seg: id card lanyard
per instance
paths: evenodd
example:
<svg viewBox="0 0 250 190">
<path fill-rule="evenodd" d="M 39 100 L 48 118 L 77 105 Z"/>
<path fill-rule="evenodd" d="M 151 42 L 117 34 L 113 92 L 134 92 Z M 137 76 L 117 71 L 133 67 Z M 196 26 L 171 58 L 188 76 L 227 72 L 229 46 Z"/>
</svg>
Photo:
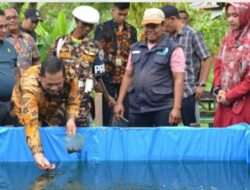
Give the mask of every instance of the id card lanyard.
<svg viewBox="0 0 250 190">
<path fill-rule="evenodd" d="M 115 29 L 116 38 L 117 48 L 117 53 L 115 59 L 115 65 L 116 67 L 119 66 L 117 67 L 122 66 L 122 56 L 120 54 L 120 46 L 117 36 L 117 34 L 116 25 L 114 29 Z M 114 23 L 115 25 L 115 20 Z M 119 26 L 118 27 L 119 29 Z"/>
</svg>

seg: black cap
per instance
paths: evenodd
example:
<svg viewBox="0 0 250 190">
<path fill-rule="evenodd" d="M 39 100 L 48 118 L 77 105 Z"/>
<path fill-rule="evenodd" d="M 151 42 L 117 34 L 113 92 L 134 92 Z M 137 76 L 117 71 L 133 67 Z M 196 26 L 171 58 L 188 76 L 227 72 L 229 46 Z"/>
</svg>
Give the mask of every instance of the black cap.
<svg viewBox="0 0 250 190">
<path fill-rule="evenodd" d="M 165 17 L 169 17 L 174 16 L 179 17 L 179 15 L 178 11 L 176 7 L 169 5 L 167 5 L 161 8 L 165 15 Z"/>
<path fill-rule="evenodd" d="M 42 19 L 40 15 L 39 11 L 34 8 L 30 8 L 26 10 L 25 13 L 25 18 L 29 18 L 33 21 L 42 21 Z"/>
</svg>

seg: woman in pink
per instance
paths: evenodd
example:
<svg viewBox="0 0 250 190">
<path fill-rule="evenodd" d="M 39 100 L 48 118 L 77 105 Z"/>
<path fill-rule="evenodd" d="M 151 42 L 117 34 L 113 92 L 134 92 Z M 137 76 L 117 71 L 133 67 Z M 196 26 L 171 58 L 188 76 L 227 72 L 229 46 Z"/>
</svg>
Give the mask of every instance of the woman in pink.
<svg viewBox="0 0 250 190">
<path fill-rule="evenodd" d="M 222 43 L 221 49 L 216 59 L 214 70 L 214 84 L 215 88 L 214 93 L 216 94 L 218 105 L 215 116 L 214 127 L 227 127 L 231 125 L 243 122 L 250 124 L 250 18 L 250 3 L 230 3 L 226 5 L 226 13 L 227 19 L 229 26 L 229 30 L 224 39 Z"/>
</svg>

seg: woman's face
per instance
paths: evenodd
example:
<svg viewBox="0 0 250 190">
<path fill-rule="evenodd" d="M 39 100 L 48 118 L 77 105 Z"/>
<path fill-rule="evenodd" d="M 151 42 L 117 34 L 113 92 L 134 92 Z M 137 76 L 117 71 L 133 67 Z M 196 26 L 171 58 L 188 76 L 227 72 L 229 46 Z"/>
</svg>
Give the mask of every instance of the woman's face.
<svg viewBox="0 0 250 190">
<path fill-rule="evenodd" d="M 231 30 L 238 30 L 240 27 L 240 22 L 238 13 L 236 11 L 235 7 L 234 7 L 231 5 L 229 5 L 229 8 L 228 6 L 226 14 L 227 20 L 227 21 Z"/>
</svg>

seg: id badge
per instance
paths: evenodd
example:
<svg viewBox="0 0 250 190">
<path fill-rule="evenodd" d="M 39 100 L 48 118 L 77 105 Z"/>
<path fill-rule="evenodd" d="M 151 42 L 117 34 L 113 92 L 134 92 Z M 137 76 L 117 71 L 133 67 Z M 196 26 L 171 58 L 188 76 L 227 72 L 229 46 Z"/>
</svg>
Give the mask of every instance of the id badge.
<svg viewBox="0 0 250 190">
<path fill-rule="evenodd" d="M 115 62 L 115 66 L 122 66 L 122 58 L 119 56 L 117 56 Z"/>
<path fill-rule="evenodd" d="M 82 87 L 84 86 L 83 81 L 78 80 L 78 89 L 84 88 Z"/>
<path fill-rule="evenodd" d="M 94 85 L 93 80 L 91 79 L 86 79 L 85 87 L 85 91 L 84 89 L 85 93 L 89 93 L 92 92 Z"/>
</svg>

